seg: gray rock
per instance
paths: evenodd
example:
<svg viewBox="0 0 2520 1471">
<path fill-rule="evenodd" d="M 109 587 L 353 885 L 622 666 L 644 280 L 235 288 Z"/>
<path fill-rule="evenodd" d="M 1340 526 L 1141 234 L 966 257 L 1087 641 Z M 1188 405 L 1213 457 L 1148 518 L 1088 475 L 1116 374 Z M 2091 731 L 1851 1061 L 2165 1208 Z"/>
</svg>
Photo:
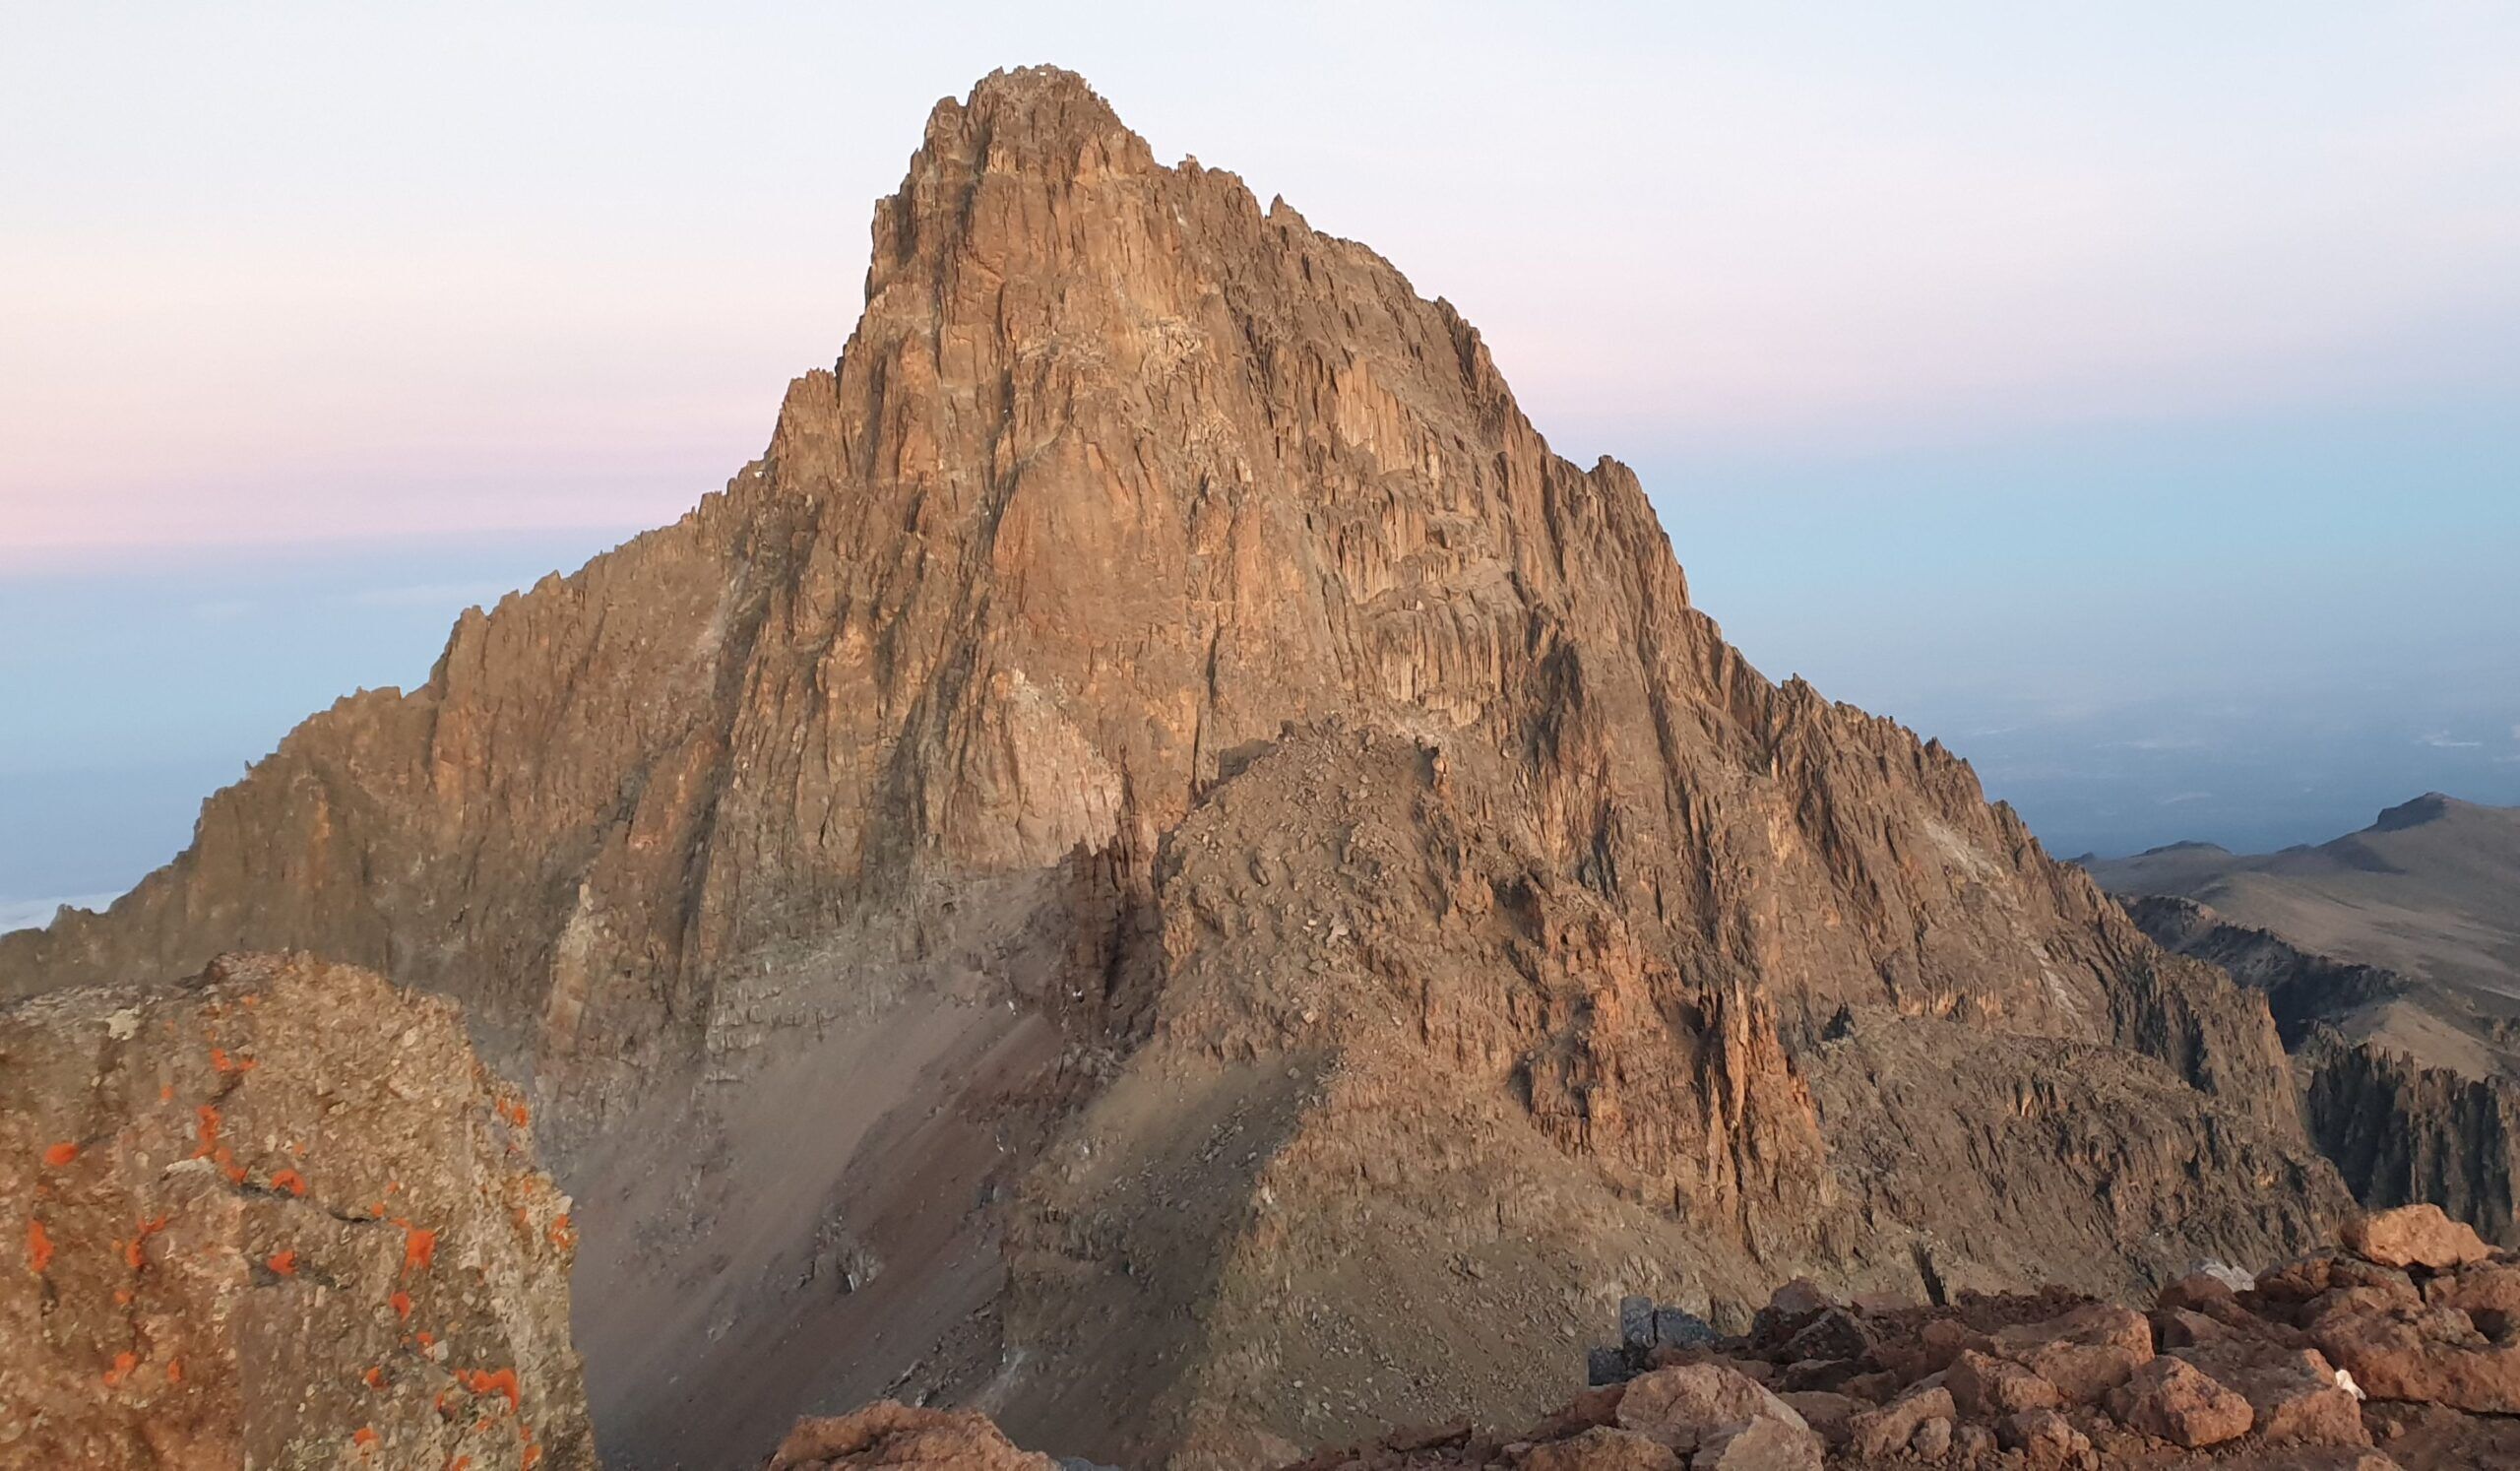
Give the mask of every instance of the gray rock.
<svg viewBox="0 0 2520 1471">
<path fill-rule="evenodd" d="M 1655 1309 L 1651 1299 L 1643 1296 L 1629 1296 L 1621 1299 L 1618 1311 L 1620 1338 L 1623 1345 L 1634 1348 L 1650 1348 L 1655 1342 Z"/>
<path fill-rule="evenodd" d="M 1677 1347 L 1692 1347 L 1715 1342 L 1720 1337 L 1706 1320 L 1682 1309 L 1666 1307 L 1655 1310 L 1653 1320 L 1653 1341 L 1658 1345 Z"/>
</svg>

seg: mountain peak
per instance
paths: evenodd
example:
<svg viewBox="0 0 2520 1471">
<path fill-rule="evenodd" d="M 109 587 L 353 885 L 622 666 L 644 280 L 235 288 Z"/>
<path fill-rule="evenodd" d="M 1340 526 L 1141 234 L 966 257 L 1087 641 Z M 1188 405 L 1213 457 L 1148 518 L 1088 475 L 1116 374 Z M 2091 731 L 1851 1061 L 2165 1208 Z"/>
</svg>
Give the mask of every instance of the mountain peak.
<svg viewBox="0 0 2520 1471">
<path fill-rule="evenodd" d="M 2398 831 L 2425 825 L 2472 808 L 2471 804 L 2436 791 L 2426 793 L 2405 802 L 2381 810 L 2371 827 L 2376 831 Z"/>
<path fill-rule="evenodd" d="M 494 1059 L 531 1072 L 563 1179 L 591 1201 L 651 1201 L 643 1181 L 689 1178 L 707 1186 L 649 1205 L 590 1209 L 587 1342 L 662 1346 L 598 1365 L 599 1414 L 658 1459 L 709 1463 L 808 1400 L 1000 1392 L 1022 1426 L 1074 1423 L 1099 1459 L 1160 1461 L 1191 1441 L 1251 1447 L 1324 1428 L 1237 1375 L 1261 1360 L 1345 1365 L 1322 1393 L 1377 1414 L 1437 1421 L 1468 1407 L 1418 1393 L 1455 1354 L 1414 1326 L 1535 1312 L 1571 1332 L 1570 1309 L 1637 1264 L 1745 1323 L 1729 1291 L 1775 1268 L 1870 1283 L 2012 1277 L 2037 1252 L 2121 1292 L 2208 1252 L 2278 1259 L 2340 1198 L 2300 1136 L 2289 1070 L 2264 1004 L 2156 951 L 1940 747 L 1798 683 L 1779 687 L 1696 608 L 1636 477 L 1607 457 L 1587 470 L 1553 453 L 1517 408 L 1479 334 L 1366 247 L 1266 213 L 1239 178 L 1166 166 L 1073 73 L 998 73 L 937 107 L 898 192 L 876 206 L 866 307 L 836 367 L 796 380 L 768 453 L 694 516 L 466 621 L 426 685 L 318 715 L 211 802 L 192 849 L 106 914 L 0 941 L 0 991 L 167 971 L 244 945 L 314 948 L 463 997 Z M 764 1358 L 712 1326 L 878 1349 Z M 891 1260 L 881 1292 L 792 1291 L 801 1263 L 828 1282 Z M 1537 1401 L 1557 1376 L 1524 1355 L 1487 1373 Z M 2084 1161 L 2136 1160 L 2103 1207 Z M 632 1119 L 657 1120 L 657 1148 L 606 1146 Z M 982 1270 L 921 1273 L 949 1240 Z M 1996 1158 L 1941 1151 L 1953 1139 L 2010 1142 Z"/>
</svg>

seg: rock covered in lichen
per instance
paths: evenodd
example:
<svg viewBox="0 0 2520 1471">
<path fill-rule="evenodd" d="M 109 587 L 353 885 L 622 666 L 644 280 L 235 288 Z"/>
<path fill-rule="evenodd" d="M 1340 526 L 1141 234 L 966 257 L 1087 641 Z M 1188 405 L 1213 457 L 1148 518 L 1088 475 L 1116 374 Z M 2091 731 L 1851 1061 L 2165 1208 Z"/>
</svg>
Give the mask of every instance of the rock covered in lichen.
<svg viewBox="0 0 2520 1471">
<path fill-rule="evenodd" d="M 0 1012 L 0 1197 L 23 1254 L 0 1273 L 0 1465 L 109 1467 L 590 1468 L 595 1464 L 577 1358 L 569 1340 L 568 1275 L 575 1243 L 568 1202 L 536 1164 L 525 1101 L 476 1062 L 452 1003 L 396 990 L 367 972 L 295 958 L 231 956 L 182 985 L 61 991 Z"/>
</svg>

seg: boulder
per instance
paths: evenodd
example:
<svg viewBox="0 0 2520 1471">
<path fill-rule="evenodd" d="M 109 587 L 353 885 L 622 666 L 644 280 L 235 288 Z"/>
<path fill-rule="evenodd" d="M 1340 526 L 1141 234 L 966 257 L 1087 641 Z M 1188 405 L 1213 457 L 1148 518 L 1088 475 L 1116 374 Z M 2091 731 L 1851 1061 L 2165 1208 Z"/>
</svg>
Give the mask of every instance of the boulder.
<svg viewBox="0 0 2520 1471">
<path fill-rule="evenodd" d="M 1878 1337 L 1855 1314 L 1843 1309 L 1833 1307 L 1824 1310 L 1808 1319 L 1786 1340 L 1782 1356 L 1791 1361 L 1810 1360 L 1829 1361 L 1861 1359 L 1874 1346 Z"/>
<path fill-rule="evenodd" d="M 2488 1338 L 2466 1313 L 2451 1308 L 2436 1306 L 2376 1311 L 2340 1310 L 2323 1312 L 2308 1328 L 2321 1353 L 2348 1372 L 2363 1392 L 2375 1398 L 2430 1401 L 2477 1413 L 2520 1414 L 2520 1340 Z"/>
<path fill-rule="evenodd" d="M 60 991 L 0 1011 L 0 1199 L 25 1252 L 0 1269 L 0 1464 L 13 1468 L 469 1467 L 473 1471 L 590 1471 L 597 1463 L 571 1327 L 569 1281 L 577 1242 L 568 1199 L 537 1167 L 527 1101 L 475 1059 L 457 1007 L 359 970 L 299 957 L 226 956 L 189 983 Z"/>
<path fill-rule="evenodd" d="M 1960 1414 L 1967 1418 L 1990 1420 L 2028 1410 L 2058 1407 L 2063 1398 L 2055 1385 L 2023 1365 L 1971 1350 L 1963 1351 L 1945 1374 L 1944 1382 Z"/>
<path fill-rule="evenodd" d="M 1918 1426 L 1911 1439 L 1909 1449 L 1919 1458 L 1928 1461 L 1939 1461 L 1951 1450 L 1954 1437 L 1953 1423 L 1948 1419 L 1937 1416 L 1924 1421 Z"/>
<path fill-rule="evenodd" d="M 2349 1219 L 2343 1233 L 2346 1245 L 2366 1259 L 2391 1266 L 2419 1265 L 2435 1269 L 2465 1265 L 2489 1258 L 2492 1249 L 2468 1224 L 2450 1219 L 2436 1204 L 2418 1203 Z"/>
<path fill-rule="evenodd" d="M 2467 1313 L 2484 1333 L 2498 1334 L 2520 1320 L 2520 1261 L 2488 1260 L 2439 1273 L 2426 1282 L 2422 1291 L 2425 1304 L 2456 1309 Z"/>
<path fill-rule="evenodd" d="M 1683 1450 L 1693 1450 L 1711 1433 L 1760 1418 L 1776 1419 L 1800 1432 L 1810 1429 L 1797 1412 L 1769 1390 L 1734 1369 L 1709 1362 L 1656 1370 L 1630 1381 L 1618 1405 L 1615 1421 L 1620 1428 L 1650 1436 Z"/>
<path fill-rule="evenodd" d="M 2254 1413 L 2247 1399 L 2183 1360 L 2162 1355 L 2142 1366 L 2124 1383 L 2111 1391 L 2108 1402 L 2112 1415 L 2128 1428 L 2191 1449 L 2216 1444 L 2248 1433 Z"/>
<path fill-rule="evenodd" d="M 2142 1314 L 2116 1305 L 2096 1303 L 2080 1307 L 2049 1320 L 2004 1328 L 1994 1335 L 1994 1351 L 2031 1369 L 2055 1385 L 2068 1403 L 2093 1404 L 2155 1356 L 2151 1325 Z"/>
<path fill-rule="evenodd" d="M 2370 1443 L 2356 1395 L 2338 1382 L 2336 1368 L 2316 1350 L 2284 1348 L 2236 1338 L 2177 1350 L 2176 1355 L 2248 1401 L 2257 1438 L 2268 1442 L 2313 1445 L 2364 1445 Z"/>
<path fill-rule="evenodd" d="M 766 1471 L 891 1471 L 895 1468 L 934 1468 L 938 1471 L 1056 1471 L 1057 1464 L 1047 1455 L 1021 1451 L 985 1416 L 974 1410 L 950 1411 L 883 1401 L 843 1416 L 800 1420 L 773 1454 Z"/>
<path fill-rule="evenodd" d="M 1956 1412 L 1952 1393 L 1940 1384 L 1912 1390 L 1891 1404 L 1857 1414 L 1849 1423 L 1849 1450 L 1858 1456 L 1878 1458 L 1894 1455 L 1908 1447 L 1922 1424 L 1931 1419 L 1951 1420 Z"/>
<path fill-rule="evenodd" d="M 2193 1272 L 2164 1285 L 2156 1298 L 2156 1309 L 2165 1311 L 2181 1310 L 2203 1311 L 2213 1307 L 2234 1302 L 2236 1291 L 2225 1280 L 2211 1273 Z"/>
<path fill-rule="evenodd" d="M 1997 1428 L 1998 1441 L 2006 1448 L 2020 1452 L 2022 1465 L 2033 1468 L 2049 1468 L 2077 1464 L 2091 1453 L 2091 1441 L 2057 1410 L 2044 1409 L 2023 1412 L 2006 1418 Z"/>
<path fill-rule="evenodd" d="M 1643 1296 L 1629 1296 L 1621 1299 L 1618 1310 L 1619 1332 L 1622 1346 L 1629 1349 L 1642 1350 L 1651 1348 L 1655 1342 L 1655 1308 L 1651 1299 Z"/>
<path fill-rule="evenodd" d="M 1832 1447 L 1845 1443 L 1851 1436 L 1850 1425 L 1855 1416 L 1871 1408 L 1867 1402 L 1843 1393 L 1813 1390 L 1784 1392 L 1780 1398 L 1798 1413 L 1810 1428 Z"/>
<path fill-rule="evenodd" d="M 1702 1347 L 1716 1342 L 1720 1338 L 1710 1323 L 1698 1315 L 1678 1308 L 1663 1307 L 1655 1310 L 1653 1333 L 1655 1345 L 1681 1348 Z"/>
<path fill-rule="evenodd" d="M 1737 1426 L 1724 1428 L 1706 1436 L 1690 1464 L 1692 1471 L 1822 1471 L 1825 1453 L 1821 1438 L 1809 1429 L 1799 1429 L 1774 1418 L 1762 1416 Z"/>
<path fill-rule="evenodd" d="M 1535 1446 L 1520 1463 L 1521 1471 L 1679 1471 L 1683 1464 L 1677 1453 L 1659 1439 L 1636 1432 L 1607 1427 L 1593 1427 L 1570 1439 Z"/>
</svg>

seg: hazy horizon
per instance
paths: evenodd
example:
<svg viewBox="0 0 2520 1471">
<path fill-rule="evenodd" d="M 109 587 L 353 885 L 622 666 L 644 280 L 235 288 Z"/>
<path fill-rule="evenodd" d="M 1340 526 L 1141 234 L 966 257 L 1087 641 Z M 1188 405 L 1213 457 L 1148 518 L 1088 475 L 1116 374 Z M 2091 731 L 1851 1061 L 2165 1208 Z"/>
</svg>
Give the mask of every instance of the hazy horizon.
<svg viewBox="0 0 2520 1471">
<path fill-rule="evenodd" d="M 1164 8 L 1081 18 L 994 6 L 890 21 L 825 8 L 735 5 L 699 24 L 661 8 L 452 7 L 421 17 L 293 6 L 127 18 L 104 12 L 0 16 L 0 927 L 19 903 L 117 891 L 183 846 L 200 799 L 338 694 L 422 678 L 455 612 L 675 516 L 759 451 L 788 378 L 834 359 L 856 313 L 872 200 L 896 186 L 929 105 L 997 66 L 1048 59 L 1083 72 L 1166 161 L 1190 153 L 1377 250 L 1479 325 L 1533 421 L 1573 460 L 1610 453 L 1638 468 L 1704 606 L 1758 665 L 1943 738 L 2062 856 L 2201 837 L 2243 850 L 2327 839 L 2425 790 L 2520 804 L 2520 13 L 2446 5 L 2134 7 L 2069 19 L 1982 4 L 1918 16 L 1673 8 L 1533 18 L 1505 7 L 1294 7 L 1260 29 Z"/>
</svg>

